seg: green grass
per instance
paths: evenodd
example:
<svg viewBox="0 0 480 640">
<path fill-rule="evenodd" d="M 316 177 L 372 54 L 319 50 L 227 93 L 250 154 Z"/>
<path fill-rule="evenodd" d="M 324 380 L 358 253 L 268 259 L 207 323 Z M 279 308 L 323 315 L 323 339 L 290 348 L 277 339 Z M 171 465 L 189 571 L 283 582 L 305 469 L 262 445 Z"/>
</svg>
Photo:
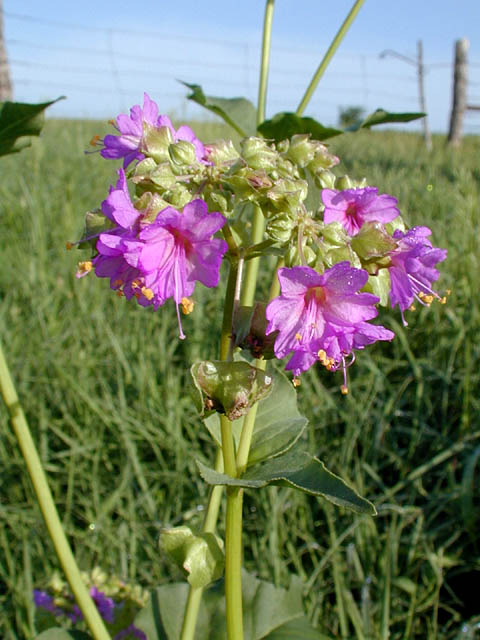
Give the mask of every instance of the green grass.
<svg viewBox="0 0 480 640">
<path fill-rule="evenodd" d="M 443 138 L 434 139 L 434 153 L 425 152 L 417 135 L 387 132 L 366 132 L 333 140 L 330 148 L 343 159 L 338 172 L 346 172 L 396 196 L 408 224 L 431 226 L 434 244 L 450 250 L 437 288 L 452 290 L 447 303 L 408 314 L 409 328 L 403 328 L 398 312 L 384 311 L 381 321 L 398 333 L 392 344 L 379 344 L 361 353 L 350 373 L 350 396 L 341 397 L 338 377 L 318 368 L 304 376 L 298 395 L 301 410 L 310 420 L 307 439 L 313 451 L 378 506 L 378 518 L 359 517 L 283 488 L 248 493 L 245 508 L 245 564 L 262 577 L 284 584 L 290 571 L 304 578 L 306 610 L 319 629 L 333 638 L 457 638 L 463 623 L 480 610 L 465 586 L 466 576 L 480 578 L 478 529 L 480 433 L 479 408 L 479 296 L 480 255 L 478 241 L 480 174 L 477 163 L 480 140 L 469 137 L 457 153 L 444 148 Z M 76 262 L 85 254 L 65 250 L 65 242 L 80 237 L 84 212 L 100 205 L 115 177 L 115 164 L 82 153 L 93 134 L 105 132 L 102 124 L 78 121 L 50 121 L 30 151 L 2 159 L 1 218 L 0 324 L 5 350 L 61 516 L 82 570 L 98 566 L 148 587 L 180 576 L 158 551 L 157 538 L 162 526 L 200 523 L 207 490 L 196 470 L 195 457 L 210 463 L 214 449 L 190 402 L 187 368 L 194 359 L 216 357 L 222 292 L 198 289 L 196 312 L 183 320 L 188 340 L 179 342 L 173 305 L 152 313 L 114 296 L 105 280 L 74 278 Z M 0 635 L 8 639 L 33 637 L 32 587 L 42 587 L 57 565 L 4 409 L 0 409 Z M 223 127 L 195 125 L 199 135 L 208 141 L 229 134 Z"/>
</svg>

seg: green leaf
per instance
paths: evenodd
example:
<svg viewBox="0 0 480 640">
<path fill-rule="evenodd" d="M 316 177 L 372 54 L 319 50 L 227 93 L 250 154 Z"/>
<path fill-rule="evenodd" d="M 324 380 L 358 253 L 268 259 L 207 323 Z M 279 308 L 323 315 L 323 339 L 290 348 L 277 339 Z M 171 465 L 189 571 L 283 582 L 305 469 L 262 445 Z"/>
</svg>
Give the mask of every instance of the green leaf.
<svg viewBox="0 0 480 640">
<path fill-rule="evenodd" d="M 223 541 L 216 535 L 208 532 L 195 535 L 188 526 L 162 530 L 159 543 L 160 548 L 172 558 L 178 566 L 184 569 L 188 577 L 188 582 L 194 587 L 205 587 L 223 575 L 224 564 Z"/>
<path fill-rule="evenodd" d="M 299 116 L 292 112 L 282 112 L 277 114 L 270 120 L 265 120 L 257 129 L 265 138 L 272 139 L 277 142 L 284 140 L 291 137 L 296 134 L 307 133 L 311 134 L 313 139 L 321 141 L 342 134 L 342 130 L 337 129 L 324 126 L 312 118 Z"/>
<path fill-rule="evenodd" d="M 328 470 L 322 461 L 296 449 L 292 449 L 283 455 L 251 468 L 240 478 L 233 478 L 225 474 L 218 473 L 197 461 L 200 472 L 206 482 L 213 485 L 222 485 L 237 486 L 247 488 L 260 488 L 271 485 L 284 486 L 296 489 L 312 495 L 320 496 L 339 506 L 351 509 L 357 513 L 375 515 L 376 510 L 373 504 L 362 497 L 341 478 Z"/>
<path fill-rule="evenodd" d="M 82 631 L 68 629 L 56 628 L 51 628 L 44 631 L 36 636 L 35 640 L 93 640 L 91 635 Z"/>
<path fill-rule="evenodd" d="M 269 396 L 259 402 L 254 430 L 249 454 L 248 465 L 254 464 L 285 452 L 299 439 L 307 425 L 308 421 L 297 409 L 297 393 L 286 375 L 277 371 L 273 374 L 273 389 Z M 213 438 L 221 446 L 220 420 L 218 415 L 213 414 L 204 421 Z M 236 446 L 238 446 L 243 425 L 243 417 L 231 423 Z"/>
<path fill-rule="evenodd" d="M 63 96 L 55 100 L 43 103 L 34 104 L 10 102 L 8 101 L 0 103 L 0 156 L 21 151 L 24 148 L 30 146 L 31 142 L 30 137 L 39 135 L 44 123 L 44 113 L 45 109 L 59 100 L 63 99 Z"/>
<path fill-rule="evenodd" d="M 279 627 L 265 637 L 265 640 L 332 640 L 332 638 L 324 635 L 314 629 L 306 616 L 302 616 Z"/>
<path fill-rule="evenodd" d="M 344 129 L 348 132 L 354 132 L 362 128 L 371 128 L 369 127 L 382 124 L 404 122 L 409 122 L 426 116 L 426 113 L 418 112 L 410 112 L 398 113 L 388 112 L 383 109 L 379 108 L 360 123 Z"/>
<path fill-rule="evenodd" d="M 200 85 L 181 82 L 193 92 L 187 98 L 193 101 L 219 116 L 236 131 L 243 137 L 255 135 L 256 131 L 256 110 L 253 104 L 246 98 L 240 97 L 228 99 L 219 97 L 207 96 L 206 97 Z"/>
<path fill-rule="evenodd" d="M 244 629 L 244 640 L 260 640 L 288 623 L 304 616 L 302 604 L 302 581 L 297 577 L 292 577 L 289 589 L 279 588 L 270 583 L 260 580 L 246 572 L 242 572 L 243 621 Z M 180 638 L 184 612 L 188 591 L 188 585 L 181 583 L 161 586 L 152 592 L 150 601 L 135 619 L 134 624 L 146 633 L 148 640 L 176 640 Z M 225 603 L 223 580 L 205 591 L 200 607 L 195 640 L 226 640 Z M 320 640 L 318 636 L 314 636 L 312 640 Z"/>
</svg>

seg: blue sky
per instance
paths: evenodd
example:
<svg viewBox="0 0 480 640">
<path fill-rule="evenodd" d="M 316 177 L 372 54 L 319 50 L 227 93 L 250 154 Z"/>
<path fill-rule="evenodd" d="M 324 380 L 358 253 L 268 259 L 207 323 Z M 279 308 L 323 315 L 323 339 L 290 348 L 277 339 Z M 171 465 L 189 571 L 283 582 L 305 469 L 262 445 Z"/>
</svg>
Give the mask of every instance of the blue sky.
<svg viewBox="0 0 480 640">
<path fill-rule="evenodd" d="M 108 0 L 69 2 L 54 0 L 3 0 L 4 29 L 16 100 L 36 102 L 66 94 L 67 99 L 50 109 L 50 116 L 110 118 L 140 102 L 145 90 L 158 102 L 162 111 L 184 118 L 203 117 L 204 112 L 185 99 L 186 92 L 178 80 L 201 84 L 207 94 L 229 97 L 243 95 L 256 102 L 264 2 L 259 0 L 186 2 L 144 1 L 138 4 Z M 435 131 L 447 130 L 451 103 L 452 69 L 454 41 L 464 36 L 470 40 L 468 102 L 480 105 L 480 2 L 476 0 L 366 0 L 355 22 L 346 36 L 305 113 L 328 125 L 336 124 L 340 107 L 359 105 L 369 112 L 379 107 L 396 111 L 418 111 L 418 93 L 414 66 L 392 56 L 380 58 L 379 53 L 388 49 L 414 59 L 418 40 L 422 38 L 426 68 L 426 99 L 431 127 Z M 353 0 L 276 0 L 274 16 L 270 84 L 267 105 L 267 116 L 282 110 L 295 110 L 314 71 L 352 4 Z M 480 112 L 469 112 L 465 122 L 465 131 L 480 132 Z"/>
</svg>

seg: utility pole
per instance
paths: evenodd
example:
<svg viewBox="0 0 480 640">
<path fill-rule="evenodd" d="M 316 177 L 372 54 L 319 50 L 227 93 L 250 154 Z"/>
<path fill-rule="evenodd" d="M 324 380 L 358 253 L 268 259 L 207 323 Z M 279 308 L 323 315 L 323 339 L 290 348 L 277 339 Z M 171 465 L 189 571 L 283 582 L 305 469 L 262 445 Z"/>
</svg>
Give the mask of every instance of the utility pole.
<svg viewBox="0 0 480 640">
<path fill-rule="evenodd" d="M 3 0 L 0 0 L 0 102 L 12 100 L 12 87 L 10 77 L 8 61 L 4 43 L 3 30 Z"/>
<path fill-rule="evenodd" d="M 466 99 L 467 79 L 467 54 L 469 47 L 469 41 L 465 37 L 455 42 L 455 54 L 454 77 L 452 108 L 448 138 L 448 144 L 454 147 L 458 147 L 461 141 L 464 114 L 467 107 Z"/>
<path fill-rule="evenodd" d="M 426 67 L 423 62 L 423 44 L 421 40 L 418 40 L 417 45 L 417 58 L 414 59 L 392 50 L 386 50 L 379 54 L 381 59 L 389 55 L 400 59 L 415 67 L 417 71 L 419 101 L 420 111 L 426 113 L 426 102 L 424 86 L 424 80 Z M 426 115 L 423 118 L 423 134 L 425 145 L 428 150 L 432 150 L 432 140 L 427 117 Z"/>
</svg>

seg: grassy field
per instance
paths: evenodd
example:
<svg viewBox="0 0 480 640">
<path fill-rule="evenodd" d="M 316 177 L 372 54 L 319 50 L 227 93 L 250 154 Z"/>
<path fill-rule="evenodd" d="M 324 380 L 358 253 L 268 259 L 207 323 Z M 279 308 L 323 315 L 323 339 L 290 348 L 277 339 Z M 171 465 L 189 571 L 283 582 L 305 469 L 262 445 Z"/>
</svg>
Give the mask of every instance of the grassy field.
<svg viewBox="0 0 480 640">
<path fill-rule="evenodd" d="M 477 593 L 468 583 L 480 584 L 479 493 L 480 426 L 479 411 L 480 320 L 479 289 L 480 139 L 470 137 L 457 152 L 445 149 L 443 137 L 434 139 L 434 152 L 426 152 L 416 134 L 367 132 L 333 140 L 331 148 L 343 159 L 337 173 L 346 172 L 396 196 L 407 223 L 431 226 L 434 244 L 450 251 L 437 288 L 452 291 L 447 303 L 409 314 L 409 328 L 403 328 L 398 312 L 384 311 L 381 320 L 398 334 L 392 344 L 380 344 L 361 353 L 351 371 L 350 396 L 341 397 L 338 378 L 319 368 L 306 373 L 299 391 L 300 410 L 311 420 L 307 436 L 312 451 L 378 506 L 378 518 L 359 517 L 283 488 L 248 493 L 245 503 L 245 565 L 260 576 L 283 585 L 292 571 L 305 581 L 305 604 L 309 617 L 328 637 L 348 639 L 475 638 L 475 616 L 480 614 Z M 97 566 L 148 587 L 180 577 L 156 547 L 159 531 L 163 526 L 200 523 L 208 489 L 198 476 L 194 458 L 210 463 L 214 450 L 186 392 L 188 366 L 194 359 L 215 357 L 222 292 L 198 289 L 197 311 L 183 321 L 189 340 L 179 342 L 173 304 L 153 313 L 115 297 L 104 280 L 74 278 L 76 263 L 84 254 L 65 250 L 65 241 L 80 238 L 84 212 L 99 205 L 114 177 L 115 164 L 83 153 L 92 135 L 105 133 L 102 124 L 79 121 L 50 121 L 30 151 L 2 159 L 1 214 L 0 326 L 5 350 L 25 410 L 44 463 L 61 517 L 82 570 Z M 44 585 L 57 565 L 23 463 L 4 410 L 0 408 L 0 636 L 9 640 L 34 637 L 32 589 Z M 229 134 L 221 126 L 203 124 L 196 131 L 205 141 Z"/>
</svg>

